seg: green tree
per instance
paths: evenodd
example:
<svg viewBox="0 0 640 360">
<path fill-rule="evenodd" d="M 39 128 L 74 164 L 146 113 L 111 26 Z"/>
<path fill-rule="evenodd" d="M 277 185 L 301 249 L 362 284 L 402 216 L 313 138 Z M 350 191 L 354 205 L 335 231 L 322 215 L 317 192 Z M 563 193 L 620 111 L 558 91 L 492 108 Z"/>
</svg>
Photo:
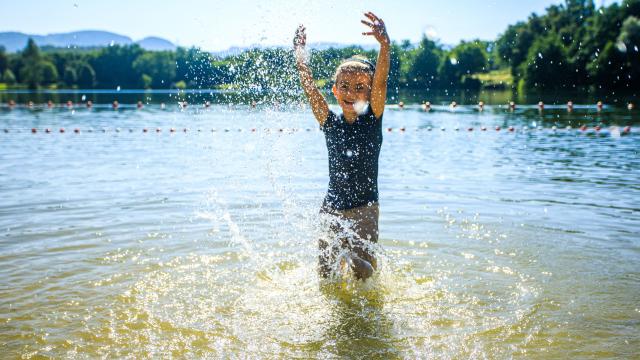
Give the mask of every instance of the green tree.
<svg viewBox="0 0 640 360">
<path fill-rule="evenodd" d="M 412 87 L 427 88 L 433 88 L 437 83 L 438 70 L 441 63 L 441 55 L 442 51 L 438 45 L 433 41 L 424 36 L 421 41 L 417 49 L 414 57 L 407 74 L 408 85 Z"/>
<path fill-rule="evenodd" d="M 479 81 L 472 79 L 470 75 L 475 73 L 488 71 L 488 63 L 487 46 L 485 42 L 476 40 L 472 42 L 467 42 L 463 41 L 444 56 L 444 60 L 439 70 L 441 84 L 445 87 L 450 88 L 464 87 L 469 88 L 479 88 L 481 85 Z"/>
<path fill-rule="evenodd" d="M 142 54 L 133 62 L 132 67 L 140 76 L 143 79 L 142 84 L 145 88 L 168 88 L 174 81 L 176 74 L 176 62 L 175 53 L 168 51 L 159 51 L 157 52 L 146 52 Z"/>
<path fill-rule="evenodd" d="M 119 86 L 123 88 L 134 88 L 139 86 L 140 82 L 140 74 L 131 66 L 134 62 L 144 51 L 138 44 L 124 46 L 116 45 L 102 48 L 95 57 L 90 60 L 90 64 L 95 71 L 96 77 L 96 81 L 101 88 L 115 88 Z"/>
<path fill-rule="evenodd" d="M 42 83 L 47 85 L 56 83 L 58 79 L 58 74 L 57 70 L 55 66 L 52 62 L 48 61 L 42 61 L 38 63 L 37 70 L 41 75 Z"/>
<path fill-rule="evenodd" d="M 41 56 L 39 49 L 34 40 L 30 38 L 26 46 L 21 55 L 21 66 L 19 72 L 21 82 L 26 84 L 31 88 L 35 88 L 43 82 L 43 78 L 42 67 L 40 66 Z"/>
<path fill-rule="evenodd" d="M 8 68 L 9 64 L 8 56 L 7 55 L 3 46 L 0 46 L 0 74 L 3 74 L 6 69 Z"/>
<path fill-rule="evenodd" d="M 12 69 L 7 68 L 3 73 L 2 77 L 2 81 L 7 84 L 10 85 L 12 85 L 16 83 L 16 79 L 14 73 L 10 70 Z"/>
<path fill-rule="evenodd" d="M 621 28 L 619 37 L 617 38 L 618 44 L 624 44 L 624 52 L 631 51 L 639 52 L 637 49 L 640 44 L 640 18 L 633 16 L 629 16 L 624 22 Z"/>
<path fill-rule="evenodd" d="M 570 64 L 564 47 L 558 36 L 549 36 L 536 40 L 533 44 L 525 61 L 521 66 L 522 79 L 526 88 L 548 89 L 567 88 L 572 87 L 568 83 Z"/>
<path fill-rule="evenodd" d="M 73 67 L 67 66 L 64 70 L 63 76 L 63 80 L 65 84 L 69 86 L 74 85 L 76 85 L 77 81 L 77 75 L 76 71 Z"/>
<path fill-rule="evenodd" d="M 77 84 L 82 88 L 86 89 L 93 88 L 96 82 L 96 75 L 94 70 L 87 62 L 83 62 L 78 65 L 77 76 Z"/>
</svg>

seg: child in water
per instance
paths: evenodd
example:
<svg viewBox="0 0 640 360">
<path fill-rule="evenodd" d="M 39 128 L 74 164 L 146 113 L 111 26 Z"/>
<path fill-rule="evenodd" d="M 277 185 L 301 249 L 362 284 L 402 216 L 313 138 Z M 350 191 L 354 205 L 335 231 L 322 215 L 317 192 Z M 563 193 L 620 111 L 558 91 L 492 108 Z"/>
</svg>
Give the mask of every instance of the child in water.
<svg viewBox="0 0 640 360">
<path fill-rule="evenodd" d="M 378 160 L 382 142 L 382 118 L 385 106 L 390 60 L 390 41 L 383 21 L 369 11 L 361 22 L 370 28 L 362 35 L 374 37 L 381 46 L 376 65 L 361 57 L 353 57 L 343 61 L 337 68 L 332 91 L 343 113 L 339 115 L 330 110 L 324 97 L 315 85 L 311 71 L 306 63 L 304 52 L 306 41 L 305 27 L 301 25 L 297 30 L 294 42 L 297 66 L 302 86 L 311 106 L 313 113 L 325 135 L 329 161 L 329 186 L 320 213 L 332 219 L 328 225 L 331 234 L 340 238 L 338 242 L 320 239 L 319 272 L 324 277 L 331 275 L 341 249 L 346 251 L 345 261 L 359 279 L 368 279 L 377 267 L 376 259 L 367 242 L 376 243 L 378 239 L 379 206 L 378 201 Z"/>
</svg>

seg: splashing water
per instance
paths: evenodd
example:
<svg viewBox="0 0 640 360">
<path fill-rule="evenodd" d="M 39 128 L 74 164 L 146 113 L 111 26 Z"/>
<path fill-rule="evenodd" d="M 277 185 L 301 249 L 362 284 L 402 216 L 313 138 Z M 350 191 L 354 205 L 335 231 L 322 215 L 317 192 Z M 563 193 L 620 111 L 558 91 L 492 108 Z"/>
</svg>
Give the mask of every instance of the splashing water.
<svg viewBox="0 0 640 360">
<path fill-rule="evenodd" d="M 353 106 L 355 111 L 359 114 L 361 115 L 364 114 L 368 111 L 369 107 L 369 102 L 367 101 L 356 101 Z"/>
</svg>

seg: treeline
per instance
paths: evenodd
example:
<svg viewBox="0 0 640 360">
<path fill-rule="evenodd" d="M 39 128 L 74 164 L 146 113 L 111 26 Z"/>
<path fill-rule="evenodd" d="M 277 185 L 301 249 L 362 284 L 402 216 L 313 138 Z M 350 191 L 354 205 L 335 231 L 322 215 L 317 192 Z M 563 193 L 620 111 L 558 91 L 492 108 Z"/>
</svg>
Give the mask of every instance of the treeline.
<svg viewBox="0 0 640 360">
<path fill-rule="evenodd" d="M 600 89 L 640 89 L 640 0 L 625 0 L 607 7 L 597 8 L 592 0 L 567 0 L 564 5 L 548 7 L 545 15 L 541 16 L 531 15 L 528 20 L 508 27 L 496 42 L 496 48 L 500 57 L 499 61 L 509 67 L 514 78 L 521 88 L 556 89 L 567 89 L 593 87 Z"/>
<path fill-rule="evenodd" d="M 620 4 L 597 8 L 591 0 L 567 0 L 565 4 L 550 6 L 543 16 L 531 15 L 527 21 L 511 25 L 495 42 L 479 41 L 463 42 L 452 48 L 425 37 L 416 46 L 408 41 L 392 44 L 392 64 L 389 88 L 442 89 L 475 89 L 486 86 L 518 87 L 522 89 L 569 89 L 582 88 L 627 89 L 640 87 L 640 0 L 625 0 Z M 223 88 L 251 91 L 274 89 L 281 91 L 297 91 L 298 81 L 291 49 L 251 49 L 237 55 L 218 57 L 194 48 L 179 48 L 175 51 L 147 51 L 136 45 L 86 49 L 39 48 L 31 39 L 22 53 L 8 54 L 0 49 L 0 81 L 11 86 L 91 88 L 190 88 L 194 89 Z M 327 87 L 331 85 L 334 70 L 342 59 L 361 53 L 374 61 L 377 53 L 354 46 L 339 49 L 311 50 L 310 62 L 319 86 Z"/>
</svg>

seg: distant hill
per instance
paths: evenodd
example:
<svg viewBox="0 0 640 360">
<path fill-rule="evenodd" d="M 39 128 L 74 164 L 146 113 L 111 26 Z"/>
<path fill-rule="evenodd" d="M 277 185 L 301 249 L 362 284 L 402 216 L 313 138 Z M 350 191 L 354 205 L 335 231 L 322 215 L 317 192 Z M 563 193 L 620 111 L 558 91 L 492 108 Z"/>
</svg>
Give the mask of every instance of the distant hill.
<svg viewBox="0 0 640 360">
<path fill-rule="evenodd" d="M 22 50 L 26 45 L 29 38 L 33 38 L 36 43 L 40 46 L 66 47 L 103 47 L 116 44 L 121 45 L 128 45 L 135 42 L 129 37 L 106 31 L 78 31 L 76 32 L 51 34 L 43 35 L 36 35 L 17 32 L 0 32 L 0 46 L 4 46 L 8 52 L 16 52 Z M 169 41 L 158 37 L 149 37 L 136 42 L 144 48 L 150 50 L 172 50 L 177 47 Z"/>
<path fill-rule="evenodd" d="M 175 50 L 176 46 L 171 42 L 165 39 L 157 37 L 147 37 L 143 39 L 136 42 L 138 44 L 143 48 L 149 50 L 154 51 Z"/>
<path fill-rule="evenodd" d="M 17 32 L 0 32 L 0 46 L 4 46 L 7 52 L 18 52 L 25 48 L 29 38 L 33 38 L 37 45 L 41 47 L 54 48 L 69 48 L 76 47 L 86 49 L 98 48 L 113 45 L 129 45 L 135 43 L 139 44 L 142 48 L 153 51 L 175 50 L 177 46 L 171 42 L 165 39 L 157 37 L 147 37 L 135 42 L 129 37 L 106 31 L 93 31 L 90 30 L 65 33 L 59 33 L 43 35 L 36 35 Z M 274 47 L 279 48 L 287 48 L 290 46 L 268 46 L 257 44 L 243 47 L 234 46 L 225 50 L 212 52 L 212 54 L 223 57 L 225 56 L 236 55 L 250 49 L 261 49 Z M 323 42 L 309 44 L 309 48 L 317 50 L 325 50 L 329 48 L 343 48 L 351 45 L 346 44 Z M 377 45 L 358 45 L 366 50 L 377 49 Z"/>
</svg>

